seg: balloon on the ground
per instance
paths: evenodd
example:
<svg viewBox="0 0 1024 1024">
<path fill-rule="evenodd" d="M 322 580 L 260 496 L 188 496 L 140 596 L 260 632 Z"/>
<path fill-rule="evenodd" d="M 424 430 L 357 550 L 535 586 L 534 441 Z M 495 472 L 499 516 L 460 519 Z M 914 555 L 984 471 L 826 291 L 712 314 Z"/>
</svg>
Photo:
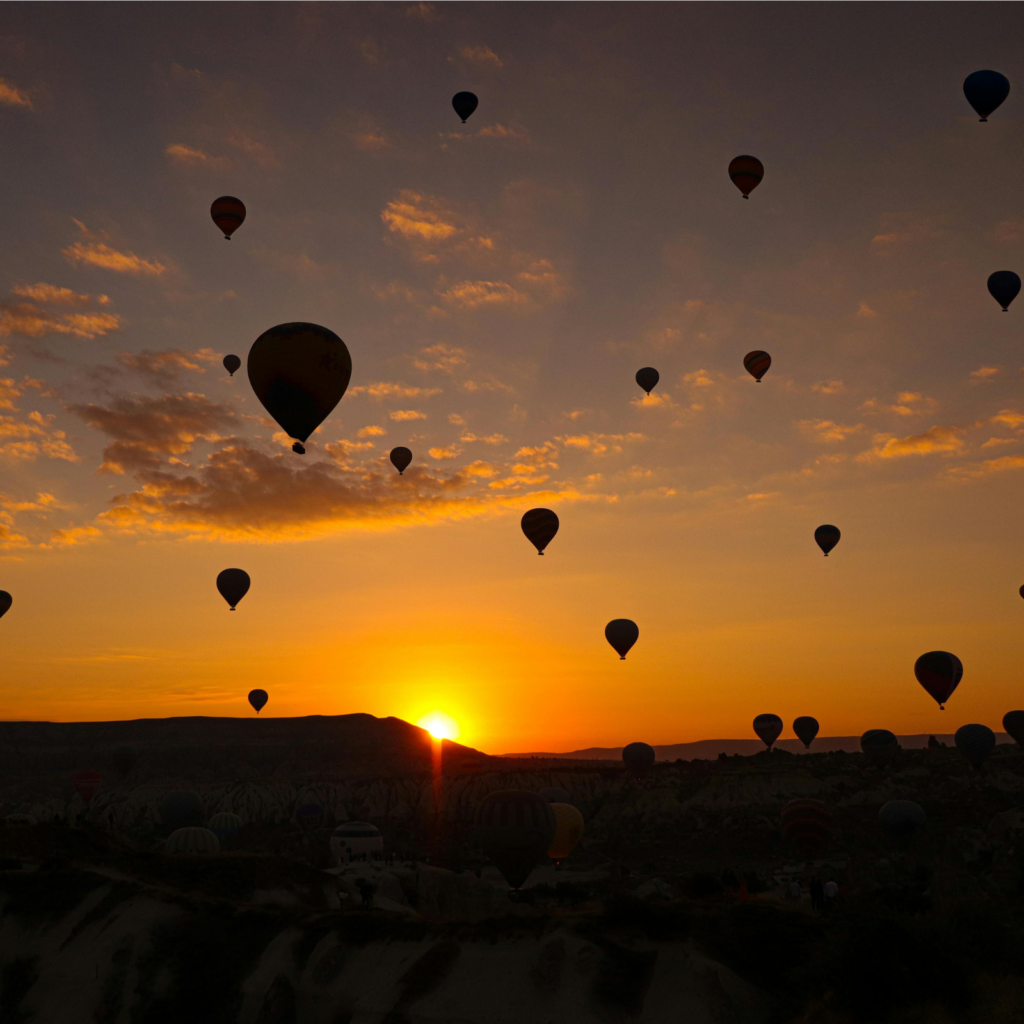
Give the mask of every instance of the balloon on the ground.
<svg viewBox="0 0 1024 1024">
<path fill-rule="evenodd" d="M 555 838 L 556 822 L 552 805 L 535 793 L 523 791 L 506 790 L 491 793 L 483 799 L 477 809 L 475 821 L 476 834 L 484 854 L 493 861 L 511 888 L 520 889 L 536 865 L 547 853 Z"/>
<path fill-rule="evenodd" d="M 963 677 L 963 666 L 959 658 L 952 654 L 942 651 L 933 651 L 920 656 L 915 663 L 914 672 L 919 683 L 939 704 L 942 710 Z"/>
<path fill-rule="evenodd" d="M 1014 710 L 1006 713 L 1003 717 L 1002 722 L 1005 731 L 1018 745 L 1024 747 L 1024 710 Z"/>
<path fill-rule="evenodd" d="M 230 236 L 241 226 L 246 216 L 246 209 L 244 205 L 239 199 L 229 196 L 222 196 L 215 200 L 211 206 L 211 216 L 215 224 L 222 232 L 226 240 L 230 240 Z"/>
<path fill-rule="evenodd" d="M 897 839 L 906 839 L 920 832 L 926 822 L 926 814 L 922 807 L 913 801 L 902 799 L 888 801 L 879 810 L 879 821 L 882 828 L 890 837 Z"/>
<path fill-rule="evenodd" d="M 636 382 L 648 395 L 658 383 L 660 379 L 659 371 L 652 367 L 644 367 L 637 371 L 635 376 Z"/>
<path fill-rule="evenodd" d="M 995 111 L 1009 95 L 1010 83 L 1004 75 L 990 70 L 981 70 L 968 75 L 963 84 L 964 94 L 970 104 L 978 114 L 980 122 L 986 122 L 989 115 Z"/>
<path fill-rule="evenodd" d="M 817 852 L 828 840 L 832 824 L 832 813 L 822 801 L 808 798 L 796 798 L 786 804 L 780 816 L 781 829 L 784 839 L 802 853 L 806 854 Z"/>
<path fill-rule="evenodd" d="M 524 534 L 527 538 L 536 548 L 539 555 L 543 555 L 546 547 L 555 536 L 559 528 L 559 520 L 557 514 L 550 509 L 542 508 L 529 509 L 521 518 L 521 527 Z"/>
<path fill-rule="evenodd" d="M 653 747 L 643 742 L 632 742 L 624 747 L 622 753 L 622 759 L 625 765 L 631 772 L 639 774 L 653 767 L 656 757 L 656 753 Z"/>
<path fill-rule="evenodd" d="M 829 553 L 838 543 L 841 537 L 840 529 L 832 525 L 825 524 L 816 529 L 814 535 L 814 539 L 823 552 L 826 558 Z"/>
<path fill-rule="evenodd" d="M 231 377 L 240 368 L 241 364 L 240 358 L 236 355 L 232 354 L 227 354 L 222 361 L 223 365 Z"/>
<path fill-rule="evenodd" d="M 750 193 L 760 184 L 764 175 L 764 168 L 760 160 L 750 155 L 742 155 L 733 159 L 729 165 L 728 171 L 730 178 L 734 184 L 741 192 L 744 199 L 748 198 Z"/>
<path fill-rule="evenodd" d="M 4 817 L 4 824 L 8 826 L 33 826 L 39 823 L 33 815 L 23 812 L 15 812 Z"/>
<path fill-rule="evenodd" d="M 230 568 L 221 571 L 218 575 L 216 581 L 216 586 L 219 592 L 229 605 L 233 612 L 237 605 L 250 589 L 251 581 L 247 572 L 237 568 Z"/>
<path fill-rule="evenodd" d="M 1003 270 L 991 274 L 987 283 L 988 289 L 993 298 L 998 302 L 1004 312 L 1008 311 L 1009 306 L 1020 292 L 1021 286 L 1021 279 L 1015 272 Z"/>
<path fill-rule="evenodd" d="M 179 790 L 170 792 L 164 796 L 160 802 L 160 814 L 162 823 L 171 828 L 180 828 L 201 825 L 205 818 L 202 800 L 198 794 L 192 791 Z"/>
<path fill-rule="evenodd" d="M 567 790 L 561 787 L 553 786 L 555 787 L 545 787 L 538 791 L 538 795 L 545 799 L 550 803 L 570 803 L 570 795 Z"/>
<path fill-rule="evenodd" d="M 13 599 L 11 594 L 6 591 L 0 590 L 0 618 L 12 607 Z"/>
<path fill-rule="evenodd" d="M 102 774 L 95 770 L 83 770 L 73 775 L 72 780 L 73 788 L 78 795 L 87 805 L 99 790 L 102 784 Z"/>
<path fill-rule="evenodd" d="M 254 689 L 248 693 L 248 701 L 255 711 L 259 714 L 263 707 L 267 704 L 269 697 L 267 692 L 262 689 Z"/>
<path fill-rule="evenodd" d="M 320 803 L 311 802 L 305 803 L 297 807 L 295 813 L 295 818 L 301 827 L 308 830 L 313 830 L 318 828 L 323 824 L 326 813 L 324 808 Z"/>
<path fill-rule="evenodd" d="M 403 475 L 404 471 L 410 464 L 412 460 L 412 453 L 409 448 L 402 446 L 398 446 L 391 450 L 390 455 L 390 460 L 394 467 L 399 471 L 399 476 Z"/>
<path fill-rule="evenodd" d="M 130 745 L 120 745 L 113 750 L 112 759 L 115 769 L 120 777 L 124 777 L 128 775 L 137 763 L 139 755 L 135 747 Z"/>
<path fill-rule="evenodd" d="M 605 635 L 607 640 L 620 656 L 620 660 L 625 660 L 626 654 L 637 641 L 639 633 L 638 626 L 630 619 L 614 619 L 605 626 Z"/>
<path fill-rule="evenodd" d="M 815 738 L 819 730 L 819 724 L 817 720 L 810 716 L 800 716 L 793 722 L 793 731 L 798 738 L 804 745 L 807 750 Z"/>
<path fill-rule="evenodd" d="M 584 830 L 584 818 L 578 809 L 566 802 L 552 802 L 550 806 L 555 816 L 555 829 L 554 838 L 547 852 L 548 857 L 558 865 L 569 855 L 582 837 Z"/>
<path fill-rule="evenodd" d="M 203 827 L 189 826 L 176 829 L 168 838 L 164 847 L 164 853 L 176 855 L 210 856 L 220 853 L 220 842 L 215 832 Z"/>
<path fill-rule="evenodd" d="M 765 743 L 766 747 L 770 749 L 783 730 L 783 722 L 781 718 L 774 714 L 767 713 L 756 716 L 753 722 L 753 728 L 756 735 Z"/>
<path fill-rule="evenodd" d="M 353 821 L 342 824 L 333 830 L 329 843 L 331 852 L 336 861 L 340 864 L 350 861 L 355 857 L 365 857 L 369 860 L 374 854 L 383 852 L 384 844 L 383 836 L 377 827 L 367 822 Z"/>
<path fill-rule="evenodd" d="M 884 729 L 871 729 L 862 734 L 860 744 L 863 752 L 870 757 L 877 758 L 885 758 L 893 755 L 900 749 L 898 738 L 891 731 Z"/>
<path fill-rule="evenodd" d="M 761 379 L 771 366 L 771 357 L 767 352 L 760 350 L 755 350 L 750 352 L 745 356 L 743 361 L 745 370 L 754 377 L 756 382 L 760 383 Z"/>
<path fill-rule="evenodd" d="M 954 737 L 956 746 L 971 762 L 975 768 L 980 768 L 996 745 L 995 733 L 987 726 L 980 724 L 966 724 L 957 730 Z"/>
<path fill-rule="evenodd" d="M 467 119 L 474 112 L 478 105 L 478 98 L 474 93 L 467 91 L 460 91 L 453 96 L 452 105 L 455 111 L 462 121 L 462 123 L 466 123 Z"/>
<path fill-rule="evenodd" d="M 304 442 L 335 408 L 347 389 L 352 371 L 351 356 L 343 340 L 331 331 L 318 325 L 304 322 L 279 324 L 265 332 L 253 343 L 248 355 L 247 372 L 253 390 L 268 413 L 290 437 L 298 439 L 292 450 L 304 455 Z"/>
<path fill-rule="evenodd" d="M 242 834 L 244 827 L 243 819 L 236 814 L 229 812 L 220 812 L 211 816 L 206 827 L 211 831 L 223 842 L 235 839 Z"/>
</svg>

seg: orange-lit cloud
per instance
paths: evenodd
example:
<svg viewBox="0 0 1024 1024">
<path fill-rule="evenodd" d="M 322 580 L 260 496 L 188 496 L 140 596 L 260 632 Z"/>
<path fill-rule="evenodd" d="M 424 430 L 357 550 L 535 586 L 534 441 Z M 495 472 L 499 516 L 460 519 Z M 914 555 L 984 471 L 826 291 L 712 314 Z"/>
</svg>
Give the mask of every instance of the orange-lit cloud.
<svg viewBox="0 0 1024 1024">
<path fill-rule="evenodd" d="M 20 89 L 6 79 L 0 78 L 0 105 L 23 107 L 29 109 L 34 108 L 30 97 L 26 91 Z"/>
<path fill-rule="evenodd" d="M 0 302 L 0 337 L 13 335 L 30 338 L 40 338 L 53 333 L 71 335 L 86 339 L 91 339 L 118 330 L 123 324 L 119 315 L 102 312 L 63 314 L 57 315 L 28 303 L 7 304 Z"/>
<path fill-rule="evenodd" d="M 955 454 L 963 451 L 964 443 L 957 428 L 947 428 L 935 426 L 921 434 L 900 438 L 884 434 L 876 435 L 874 439 L 874 447 L 858 456 L 858 461 L 888 460 L 917 455 L 942 454 Z"/>
<path fill-rule="evenodd" d="M 827 394 L 829 395 L 842 393 L 846 390 L 843 381 L 836 379 L 829 379 L 829 380 L 817 382 L 811 386 L 812 390 L 822 394 Z"/>
<path fill-rule="evenodd" d="M 15 285 L 12 289 L 13 293 L 20 296 L 37 302 L 61 305 L 80 306 L 88 306 L 92 304 L 92 298 L 87 294 L 79 294 L 68 288 L 51 285 L 42 281 L 33 285 Z M 96 300 L 98 305 L 107 305 L 111 301 L 108 295 L 99 295 Z"/>
<path fill-rule="evenodd" d="M 454 444 L 443 447 L 437 446 L 428 449 L 428 454 L 436 460 L 443 460 L 455 458 L 461 453 L 461 448 Z"/>
<path fill-rule="evenodd" d="M 1024 414 L 1011 410 L 1002 410 L 996 415 L 991 418 L 991 422 L 1003 425 L 1015 430 L 1017 430 L 1024 426 Z"/>
<path fill-rule="evenodd" d="M 426 414 L 417 410 L 396 410 L 389 413 L 390 418 L 394 421 L 407 421 L 418 420 L 427 418 Z"/>
<path fill-rule="evenodd" d="M 391 232 L 399 234 L 408 240 L 434 242 L 451 238 L 459 231 L 450 211 L 446 210 L 438 199 L 409 190 L 403 190 L 397 199 L 388 203 L 381 214 L 381 218 Z"/>
<path fill-rule="evenodd" d="M 976 381 L 982 381 L 989 380 L 1001 372 L 1001 367 L 983 366 L 978 369 L 971 372 L 970 376 Z"/>
<path fill-rule="evenodd" d="M 414 19 L 431 22 L 437 19 L 437 11 L 434 4 L 425 2 L 420 2 L 408 5 L 405 9 L 406 16 Z"/>
<path fill-rule="evenodd" d="M 421 349 L 421 358 L 414 360 L 414 366 L 422 371 L 437 370 L 446 373 L 452 373 L 456 367 L 466 365 L 466 353 L 463 349 L 441 343 Z"/>
<path fill-rule="evenodd" d="M 259 167 L 263 169 L 270 169 L 279 167 L 280 163 L 273 149 L 268 145 L 254 138 L 240 129 L 234 129 L 225 139 L 226 143 L 238 149 L 242 152 Z"/>
<path fill-rule="evenodd" d="M 357 437 L 363 438 L 365 437 L 382 436 L 387 433 L 385 429 L 377 425 L 370 425 L 357 430 Z"/>
<path fill-rule="evenodd" d="M 469 310 L 487 307 L 523 304 L 529 302 L 529 297 L 504 281 L 465 281 L 455 284 L 443 291 L 438 292 L 442 300 L 457 308 Z"/>
<path fill-rule="evenodd" d="M 111 247 L 90 231 L 82 222 L 75 220 L 85 239 L 75 243 L 62 252 L 71 262 L 99 267 L 121 273 L 126 273 L 139 276 L 159 276 L 165 272 L 166 267 L 157 261 L 146 260 L 131 252 L 123 253 Z"/>
<path fill-rule="evenodd" d="M 604 455 L 610 453 L 622 453 L 624 444 L 640 442 L 646 439 L 644 433 L 630 433 L 624 434 L 614 434 L 592 433 L 583 435 L 563 436 L 556 438 L 567 447 L 584 450 L 595 455 Z"/>
<path fill-rule="evenodd" d="M 851 435 L 863 429 L 863 424 L 844 425 L 828 420 L 815 419 L 799 421 L 798 426 L 804 434 L 818 441 L 825 442 L 840 442 L 845 440 Z"/>
<path fill-rule="evenodd" d="M 379 382 L 366 386 L 358 386 L 350 389 L 348 394 L 353 396 L 363 394 L 376 398 L 403 397 L 429 397 L 443 393 L 441 388 L 423 388 L 415 386 L 409 386 L 394 382 Z"/>
<path fill-rule="evenodd" d="M 211 364 L 220 362 L 217 354 L 211 349 L 203 349 L 193 352 L 180 349 L 168 349 L 157 351 L 146 350 L 136 353 L 121 352 L 116 357 L 121 366 L 145 379 L 152 384 L 163 387 L 167 387 L 179 380 L 183 373 L 188 372 L 205 373 L 202 363 Z"/>
<path fill-rule="evenodd" d="M 200 168 L 215 171 L 221 171 L 230 170 L 233 165 L 231 160 L 225 157 L 213 157 L 198 149 L 179 143 L 167 145 L 165 152 L 175 163 L 181 166 Z"/>
<path fill-rule="evenodd" d="M 483 45 L 468 45 L 462 47 L 459 52 L 459 56 L 465 60 L 475 63 L 484 65 L 488 65 L 499 68 L 503 67 L 503 63 L 495 52 L 488 47 Z"/>
<path fill-rule="evenodd" d="M 41 455 L 48 458 L 74 462 L 80 459 L 67 441 L 65 432 L 54 427 L 55 416 L 33 411 L 23 421 L 15 416 L 0 416 L 0 457 L 13 461 L 31 461 Z"/>
</svg>

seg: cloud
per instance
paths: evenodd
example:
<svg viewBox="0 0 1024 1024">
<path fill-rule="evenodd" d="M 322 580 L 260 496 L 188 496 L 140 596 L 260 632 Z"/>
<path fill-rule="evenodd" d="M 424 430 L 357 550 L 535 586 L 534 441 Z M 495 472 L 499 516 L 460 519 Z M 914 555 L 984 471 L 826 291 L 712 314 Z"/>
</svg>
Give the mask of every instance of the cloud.
<svg viewBox="0 0 1024 1024">
<path fill-rule="evenodd" d="M 40 338 L 52 333 L 69 334 L 88 340 L 120 329 L 123 321 L 119 315 L 101 312 L 64 314 L 57 315 L 28 303 L 7 304 L 0 302 L 0 336 L 12 335 L 30 338 Z"/>
<path fill-rule="evenodd" d="M 355 133 L 352 138 L 356 148 L 364 152 L 376 152 L 389 147 L 391 144 L 384 132 L 378 129 L 370 129 Z"/>
<path fill-rule="evenodd" d="M 811 389 L 816 392 L 829 395 L 842 393 L 846 390 L 843 381 L 836 379 L 828 379 L 830 380 L 817 382 L 811 386 Z"/>
<path fill-rule="evenodd" d="M 614 434 L 589 433 L 584 435 L 561 436 L 556 439 L 567 447 L 585 450 L 594 455 L 604 455 L 610 453 L 622 453 L 624 444 L 646 440 L 644 435 L 640 433 Z"/>
<path fill-rule="evenodd" d="M 89 306 L 92 302 L 91 297 L 87 294 L 76 293 L 70 289 L 41 282 L 33 285 L 15 285 L 12 289 L 13 293 L 22 297 L 38 302 L 60 305 L 81 306 Z M 108 295 L 99 295 L 96 300 L 99 305 L 107 305 L 111 301 Z"/>
<path fill-rule="evenodd" d="M 53 428 L 54 415 L 45 415 L 33 410 L 23 422 L 14 416 L 0 416 L 0 457 L 13 461 L 31 461 L 41 455 L 48 458 L 74 462 L 80 460 L 66 439 L 66 432 Z"/>
<path fill-rule="evenodd" d="M 420 2 L 406 6 L 405 11 L 407 17 L 413 18 L 427 22 L 431 22 L 437 19 L 437 11 L 434 4 L 425 2 Z"/>
<path fill-rule="evenodd" d="M 456 367 L 466 365 L 466 353 L 463 349 L 440 343 L 420 350 L 422 359 L 414 359 L 414 366 L 422 371 L 439 370 L 445 373 L 452 373 Z"/>
<path fill-rule="evenodd" d="M 20 89 L 6 79 L 0 78 L 0 105 L 23 107 L 28 109 L 32 109 L 33 105 L 29 96 L 26 92 Z"/>
<path fill-rule="evenodd" d="M 100 240 L 82 222 L 75 220 L 85 239 L 75 243 L 62 252 L 71 262 L 95 266 L 121 273 L 127 273 L 140 276 L 159 276 L 165 272 L 166 267 L 157 261 L 149 261 L 130 252 L 122 253 Z"/>
<path fill-rule="evenodd" d="M 436 460 L 442 460 L 455 458 L 461 453 L 461 449 L 455 444 L 451 444 L 444 447 L 435 446 L 429 449 L 428 454 Z"/>
<path fill-rule="evenodd" d="M 978 369 L 971 372 L 970 376 L 976 381 L 983 381 L 988 380 L 1002 372 L 1000 367 L 983 366 Z"/>
<path fill-rule="evenodd" d="M 230 145 L 240 150 L 261 169 L 270 169 L 279 167 L 280 163 L 273 149 L 268 145 L 254 138 L 237 128 L 226 137 L 225 142 Z"/>
<path fill-rule="evenodd" d="M 1006 471 L 1024 468 L 1024 455 L 1013 455 L 990 460 L 970 466 L 956 467 L 949 470 L 947 476 L 963 479 L 982 477 Z"/>
<path fill-rule="evenodd" d="M 991 422 L 1003 425 L 1015 430 L 1017 430 L 1024 426 L 1024 414 L 1019 413 L 1012 410 L 1003 410 L 991 418 Z"/>
<path fill-rule="evenodd" d="M 842 425 L 829 420 L 816 419 L 799 421 L 797 425 L 802 432 L 820 442 L 840 442 L 846 440 L 851 435 L 863 429 L 863 424 L 849 425 Z"/>
<path fill-rule="evenodd" d="M 856 315 L 861 318 L 870 319 L 878 318 L 879 316 L 878 312 L 867 306 L 867 304 L 861 301 Z"/>
<path fill-rule="evenodd" d="M 478 436 L 472 433 L 465 433 L 460 437 L 460 441 L 464 443 L 482 443 L 490 445 L 497 445 L 509 442 L 508 438 L 501 434 L 497 433 L 487 436 Z"/>
<path fill-rule="evenodd" d="M 146 350 L 136 353 L 121 352 L 116 357 L 118 362 L 127 370 L 140 376 L 152 384 L 167 388 L 174 383 L 186 372 L 205 373 L 202 363 L 214 364 L 219 362 L 218 354 L 207 348 L 192 352 L 180 349 L 169 349 L 156 351 Z"/>
<path fill-rule="evenodd" d="M 462 415 L 455 413 L 448 414 L 448 422 L 454 425 L 465 426 L 467 421 L 465 419 Z"/>
<path fill-rule="evenodd" d="M 467 380 L 462 382 L 462 388 L 467 391 L 473 393 L 481 391 L 490 392 L 498 392 L 513 393 L 514 389 L 510 386 L 494 380 L 482 381 Z"/>
<path fill-rule="evenodd" d="M 370 425 L 357 430 L 357 437 L 361 438 L 386 435 L 387 431 L 383 428 L 377 425 Z"/>
<path fill-rule="evenodd" d="M 503 63 L 494 51 L 488 47 L 483 45 L 467 45 L 460 49 L 459 54 L 464 60 L 483 65 L 488 65 L 499 68 L 503 67 Z M 455 58 L 449 58 L 450 62 Z"/>
<path fill-rule="evenodd" d="M 638 395 L 630 400 L 630 404 L 638 408 L 676 408 L 677 404 L 667 392 L 660 392 L 656 393 Z"/>
<path fill-rule="evenodd" d="M 887 405 L 879 402 L 875 399 L 869 399 L 862 404 L 861 411 L 868 413 L 877 413 L 881 412 L 892 413 L 905 417 L 929 414 L 935 412 L 939 404 L 933 399 L 916 392 L 901 392 L 896 396 L 895 404 Z"/>
<path fill-rule="evenodd" d="M 568 293 L 569 288 L 563 276 L 555 270 L 553 264 L 547 258 L 532 261 L 527 269 L 518 274 L 518 280 L 524 284 L 547 292 L 549 297 L 555 299 L 560 298 Z"/>
<path fill-rule="evenodd" d="M 213 157 L 198 149 L 193 148 L 183 144 L 171 144 L 166 147 L 165 152 L 174 162 L 180 166 L 200 168 L 215 171 L 223 171 L 230 170 L 233 165 L 231 160 L 225 157 Z"/>
<path fill-rule="evenodd" d="M 389 413 L 390 418 L 394 421 L 408 421 L 426 419 L 427 417 L 425 413 L 415 410 L 397 410 Z"/>
<path fill-rule="evenodd" d="M 482 460 L 475 460 L 475 461 L 463 467 L 461 471 L 466 477 L 474 478 L 490 479 L 497 474 L 497 469 L 491 464 Z"/>
<path fill-rule="evenodd" d="M 380 382 L 366 386 L 358 386 L 349 390 L 348 395 L 366 394 L 375 398 L 402 397 L 430 397 L 442 393 L 442 389 L 436 388 L 423 388 L 391 382 Z"/>
<path fill-rule="evenodd" d="M 1009 245 L 1017 244 L 1024 240 L 1024 221 L 1005 220 L 999 223 L 993 230 L 993 239 L 998 243 Z"/>
<path fill-rule="evenodd" d="M 101 530 L 95 527 L 86 525 L 76 527 L 72 525 L 68 528 L 53 530 L 50 535 L 50 542 L 42 547 L 66 547 L 83 545 L 101 539 L 103 535 Z"/>
<path fill-rule="evenodd" d="M 438 199 L 409 190 L 403 190 L 397 199 L 389 202 L 380 215 L 390 231 L 410 240 L 424 242 L 434 242 L 449 239 L 460 230 L 451 214 Z"/>
<path fill-rule="evenodd" d="M 442 292 L 438 292 L 442 300 L 458 308 L 469 310 L 487 307 L 524 304 L 530 301 L 528 296 L 504 281 L 463 281 Z"/>
<path fill-rule="evenodd" d="M 982 449 L 1002 446 L 1002 445 L 1019 443 L 1020 439 L 1018 438 L 1001 438 L 991 437 L 980 446 Z"/>
<path fill-rule="evenodd" d="M 477 137 L 486 138 L 506 139 L 517 141 L 527 142 L 531 139 L 529 135 L 523 128 L 515 128 L 503 125 L 499 123 L 495 123 L 481 128 L 476 134 Z"/>
<path fill-rule="evenodd" d="M 935 426 L 921 434 L 900 439 L 891 435 L 881 434 L 875 436 L 873 448 L 858 455 L 857 460 L 863 462 L 881 459 L 892 459 L 915 455 L 944 454 L 955 454 L 963 451 L 964 443 L 959 434 L 959 428 L 946 428 Z"/>
</svg>

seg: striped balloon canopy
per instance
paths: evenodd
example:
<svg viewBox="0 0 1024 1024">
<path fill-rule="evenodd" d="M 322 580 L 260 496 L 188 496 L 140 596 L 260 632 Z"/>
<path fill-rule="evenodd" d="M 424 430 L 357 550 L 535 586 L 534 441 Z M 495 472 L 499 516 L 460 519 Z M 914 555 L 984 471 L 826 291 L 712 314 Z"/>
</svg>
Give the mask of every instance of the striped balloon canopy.
<svg viewBox="0 0 1024 1024">
<path fill-rule="evenodd" d="M 755 350 L 750 352 L 745 356 L 743 361 L 745 369 L 755 378 L 756 382 L 760 383 L 761 379 L 771 366 L 771 357 L 767 352 L 760 350 Z"/>
<path fill-rule="evenodd" d="M 760 160 L 750 155 L 742 155 L 735 158 L 730 162 L 728 171 L 730 178 L 742 194 L 744 199 L 749 198 L 749 193 L 758 186 L 764 177 L 764 167 Z"/>
</svg>

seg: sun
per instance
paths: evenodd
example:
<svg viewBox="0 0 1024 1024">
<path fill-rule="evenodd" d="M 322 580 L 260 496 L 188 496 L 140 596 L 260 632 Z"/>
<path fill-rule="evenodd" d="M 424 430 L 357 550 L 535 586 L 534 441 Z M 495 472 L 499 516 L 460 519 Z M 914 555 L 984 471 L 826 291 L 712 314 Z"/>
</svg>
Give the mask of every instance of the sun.
<svg viewBox="0 0 1024 1024">
<path fill-rule="evenodd" d="M 456 739 L 460 734 L 460 728 L 458 722 L 450 716 L 440 711 L 432 711 L 418 720 L 416 724 L 430 733 L 435 739 Z"/>
</svg>

